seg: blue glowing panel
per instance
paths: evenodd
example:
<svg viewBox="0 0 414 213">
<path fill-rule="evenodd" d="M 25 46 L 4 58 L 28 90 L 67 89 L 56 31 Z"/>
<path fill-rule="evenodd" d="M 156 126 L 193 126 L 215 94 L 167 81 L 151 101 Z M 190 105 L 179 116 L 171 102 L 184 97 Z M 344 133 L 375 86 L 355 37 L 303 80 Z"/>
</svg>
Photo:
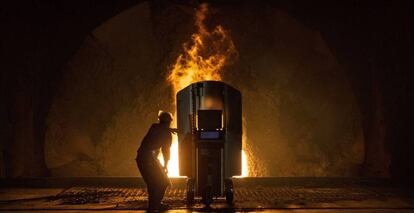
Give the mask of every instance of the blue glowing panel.
<svg viewBox="0 0 414 213">
<path fill-rule="evenodd" d="M 220 137 L 220 133 L 216 131 L 202 131 L 204 132 L 200 132 L 200 139 L 219 139 Z"/>
</svg>

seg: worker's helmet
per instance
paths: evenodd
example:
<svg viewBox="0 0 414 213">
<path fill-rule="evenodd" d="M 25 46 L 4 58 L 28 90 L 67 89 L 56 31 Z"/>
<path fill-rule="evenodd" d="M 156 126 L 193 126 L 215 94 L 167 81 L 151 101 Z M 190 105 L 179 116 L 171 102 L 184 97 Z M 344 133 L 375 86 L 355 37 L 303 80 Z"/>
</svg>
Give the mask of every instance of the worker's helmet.
<svg viewBox="0 0 414 213">
<path fill-rule="evenodd" d="M 164 111 L 159 111 L 158 116 L 159 121 L 160 123 L 164 123 L 171 122 L 173 119 L 172 114 L 168 112 Z"/>
</svg>

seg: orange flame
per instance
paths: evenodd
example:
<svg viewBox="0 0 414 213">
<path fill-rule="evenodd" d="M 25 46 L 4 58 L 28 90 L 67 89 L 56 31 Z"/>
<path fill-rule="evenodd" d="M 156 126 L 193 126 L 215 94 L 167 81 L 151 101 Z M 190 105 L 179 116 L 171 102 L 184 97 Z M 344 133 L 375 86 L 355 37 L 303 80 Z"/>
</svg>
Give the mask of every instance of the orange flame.
<svg viewBox="0 0 414 213">
<path fill-rule="evenodd" d="M 188 43 L 184 45 L 184 54 L 179 55 L 169 74 L 168 79 L 173 88 L 173 96 L 180 90 L 192 83 L 205 80 L 221 80 L 221 72 L 223 67 L 233 58 L 238 54 L 232 40 L 227 34 L 223 27 L 219 25 L 215 27 L 210 33 L 204 23 L 208 9 L 207 4 L 202 4 L 196 14 L 196 21 L 197 33 L 192 35 L 191 47 Z"/>
<path fill-rule="evenodd" d="M 167 80 L 171 84 L 173 91 L 173 99 L 175 105 L 175 96 L 178 91 L 195 82 L 207 80 L 222 80 L 221 73 L 223 67 L 230 62 L 238 54 L 232 40 L 222 26 L 218 25 L 211 31 L 209 31 L 205 24 L 206 16 L 209 12 L 207 4 L 202 4 L 195 14 L 195 24 L 198 31 L 191 36 L 191 42 L 183 45 L 184 52 L 178 56 L 169 73 Z M 176 135 L 174 135 L 171 150 L 171 156 L 168 168 L 170 177 L 175 177 L 179 176 L 178 151 L 178 140 Z M 243 175 L 247 177 L 247 164 L 246 155 L 242 151 Z"/>
</svg>

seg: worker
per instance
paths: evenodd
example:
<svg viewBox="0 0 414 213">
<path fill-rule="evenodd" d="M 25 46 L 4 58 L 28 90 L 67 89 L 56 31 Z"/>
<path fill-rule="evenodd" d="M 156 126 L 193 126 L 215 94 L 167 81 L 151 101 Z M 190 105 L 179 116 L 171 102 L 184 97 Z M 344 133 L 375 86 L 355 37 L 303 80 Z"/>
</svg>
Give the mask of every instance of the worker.
<svg viewBox="0 0 414 213">
<path fill-rule="evenodd" d="M 169 127 L 173 119 L 171 113 L 160 111 L 158 115 L 159 123 L 154 123 L 152 125 L 142 141 L 137 153 L 136 161 L 140 172 L 147 186 L 148 198 L 148 212 L 155 212 L 168 209 L 168 205 L 162 204 L 161 202 L 164 196 L 167 187 L 171 185 L 170 181 L 167 175 L 168 171 L 168 162 L 170 158 L 170 149 L 172 142 L 172 134 L 173 130 Z M 157 158 L 160 150 L 161 149 L 164 161 L 163 167 Z"/>
</svg>

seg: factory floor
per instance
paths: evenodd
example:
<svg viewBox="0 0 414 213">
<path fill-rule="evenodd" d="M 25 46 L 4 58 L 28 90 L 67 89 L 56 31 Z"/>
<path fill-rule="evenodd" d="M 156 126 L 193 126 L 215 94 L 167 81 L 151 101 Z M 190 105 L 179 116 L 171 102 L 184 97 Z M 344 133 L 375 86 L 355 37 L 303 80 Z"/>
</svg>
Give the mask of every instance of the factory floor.
<svg viewBox="0 0 414 213">
<path fill-rule="evenodd" d="M 234 179 L 235 191 L 234 204 L 229 207 L 224 198 L 219 198 L 207 209 L 197 198 L 195 204 L 188 206 L 185 201 L 185 179 L 178 178 L 173 180 L 173 187 L 167 190 L 164 202 L 170 205 L 171 209 L 169 212 L 187 212 L 191 211 L 198 212 L 246 212 L 255 211 L 280 213 L 289 211 L 298 213 L 313 212 L 395 212 L 414 212 L 414 192 L 411 188 L 393 183 L 389 180 L 385 179 L 328 178 L 240 178 Z M 136 178 L 66 178 L 58 179 L 26 179 L 2 180 L 0 191 L 0 211 L 13 212 L 27 212 L 28 210 L 36 212 L 127 212 L 145 211 L 147 203 L 147 194 L 142 179 Z"/>
</svg>

